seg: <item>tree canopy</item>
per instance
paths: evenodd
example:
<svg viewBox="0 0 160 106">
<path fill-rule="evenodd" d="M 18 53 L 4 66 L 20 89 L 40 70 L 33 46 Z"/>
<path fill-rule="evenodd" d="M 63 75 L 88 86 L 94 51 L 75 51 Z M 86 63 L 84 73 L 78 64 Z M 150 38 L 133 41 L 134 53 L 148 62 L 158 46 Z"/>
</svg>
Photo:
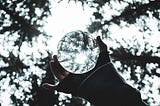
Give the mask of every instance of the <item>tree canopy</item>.
<svg viewBox="0 0 160 106">
<path fill-rule="evenodd" d="M 158 100 L 160 92 L 160 84 L 154 81 L 160 81 L 160 41 L 158 37 L 160 33 L 160 4 L 159 0 L 68 0 L 68 4 L 73 1 L 81 3 L 84 10 L 86 6 L 94 9 L 90 22 L 87 27 L 88 32 L 102 35 L 102 38 L 108 43 L 112 43 L 109 45 L 110 54 L 120 74 L 126 79 L 128 83 L 140 90 L 143 95 L 144 100 L 150 104 L 154 104 L 158 105 L 160 104 Z M 0 92 L 2 96 L 4 91 L 9 90 L 8 94 L 13 102 L 10 104 L 14 104 L 17 106 L 21 106 L 25 105 L 36 106 L 34 105 L 41 106 L 55 104 L 64 103 L 68 103 L 64 100 L 58 100 L 59 93 L 45 91 L 41 86 L 41 83 L 46 82 L 53 83 L 53 77 L 51 73 L 47 67 L 47 65 L 52 56 L 52 52 L 47 48 L 47 42 L 51 36 L 46 34 L 45 30 L 43 28 L 45 22 L 44 20 L 51 15 L 51 5 L 49 0 L 0 0 L 0 37 L 0 64 L 0 85 L 1 83 Z M 63 2 L 63 0 L 53 1 L 56 2 Z M 75 101 L 72 98 L 71 101 Z"/>
</svg>

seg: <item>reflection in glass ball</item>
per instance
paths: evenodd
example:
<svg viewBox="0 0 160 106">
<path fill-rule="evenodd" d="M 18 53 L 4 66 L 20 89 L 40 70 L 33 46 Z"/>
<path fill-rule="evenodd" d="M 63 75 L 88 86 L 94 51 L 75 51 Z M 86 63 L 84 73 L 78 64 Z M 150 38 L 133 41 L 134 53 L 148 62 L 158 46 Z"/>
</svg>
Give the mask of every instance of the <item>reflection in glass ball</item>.
<svg viewBox="0 0 160 106">
<path fill-rule="evenodd" d="M 98 46 L 96 42 L 96 40 L 92 39 L 92 37 L 86 32 L 85 32 L 78 30 L 79 31 L 74 31 L 66 34 L 59 42 L 58 47 L 58 52 L 57 56 L 60 63 L 66 70 L 72 73 L 76 74 L 80 74 L 85 73 L 93 69 L 96 64 L 99 54 L 99 50 Z"/>
</svg>

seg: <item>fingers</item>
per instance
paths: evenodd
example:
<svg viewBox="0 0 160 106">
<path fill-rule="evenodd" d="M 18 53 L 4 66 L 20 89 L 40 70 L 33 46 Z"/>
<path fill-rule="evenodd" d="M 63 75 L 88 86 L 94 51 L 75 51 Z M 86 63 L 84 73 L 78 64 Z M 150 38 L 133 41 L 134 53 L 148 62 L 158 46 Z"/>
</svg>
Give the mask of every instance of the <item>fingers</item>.
<svg viewBox="0 0 160 106">
<path fill-rule="evenodd" d="M 69 72 L 64 69 L 59 62 L 56 55 L 54 55 L 52 60 L 50 62 L 50 69 L 55 78 L 54 81 L 55 79 L 55 84 L 54 85 L 52 84 L 46 83 L 42 84 L 42 87 L 46 89 L 47 90 L 51 91 L 55 90 L 59 90 L 58 89 L 61 84 L 61 83 L 65 77 L 69 75 Z"/>
<path fill-rule="evenodd" d="M 50 61 L 50 65 L 53 76 L 54 74 L 58 79 L 60 81 L 62 80 L 70 73 L 64 69 L 59 62 L 56 55 L 54 55 L 53 58 L 54 59 Z"/>
<path fill-rule="evenodd" d="M 100 50 L 100 53 L 96 64 L 95 69 L 111 61 L 109 55 L 109 53 L 107 49 L 107 45 L 101 40 L 100 36 L 97 36 L 96 40 Z"/>
<path fill-rule="evenodd" d="M 101 40 L 100 36 L 97 36 L 96 40 L 100 50 L 100 52 L 106 51 L 107 53 L 107 45 Z"/>
</svg>

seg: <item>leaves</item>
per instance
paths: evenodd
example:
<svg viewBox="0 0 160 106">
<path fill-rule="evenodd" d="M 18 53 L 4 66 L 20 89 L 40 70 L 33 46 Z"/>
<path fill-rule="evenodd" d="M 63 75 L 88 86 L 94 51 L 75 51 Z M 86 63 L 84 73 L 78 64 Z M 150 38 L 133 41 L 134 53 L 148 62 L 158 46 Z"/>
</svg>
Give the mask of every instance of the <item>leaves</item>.
<svg viewBox="0 0 160 106">
<path fill-rule="evenodd" d="M 21 106 L 25 104 L 29 101 L 28 98 L 31 98 L 32 93 L 25 90 L 28 89 L 32 88 L 28 85 L 27 87 L 24 85 L 28 83 L 31 79 L 30 74 L 32 75 L 37 67 L 39 68 L 38 70 L 47 68 L 46 67 L 46 63 L 50 57 L 49 54 L 46 56 L 41 55 L 38 60 L 35 55 L 34 57 L 31 52 L 34 50 L 27 50 L 27 49 L 34 47 L 34 45 L 31 45 L 36 43 L 36 39 L 35 38 L 39 39 L 39 36 L 44 36 L 43 42 L 46 42 L 46 40 L 49 36 L 46 35 L 42 28 L 45 22 L 44 19 L 45 19 L 51 14 L 50 11 L 50 2 L 47 0 L 26 0 L 28 1 L 20 0 L 1 0 L 0 3 L 0 10 L 1 8 L 0 15 L 0 32 L 1 38 L 0 36 L 1 44 L 0 42 L 1 47 L 0 60 L 1 65 L 0 66 L 0 77 L 1 81 L 6 80 L 4 79 L 9 79 L 9 88 L 7 89 L 13 89 L 11 90 L 12 92 L 16 91 L 20 93 L 18 94 L 25 95 L 20 98 L 16 94 L 8 93 L 11 94 L 11 99 L 16 106 L 21 105 Z M 21 80 L 21 82 L 25 82 L 26 83 L 22 85 L 21 85 L 19 80 Z M 0 91 L 2 90 L 3 86 L 1 86 Z M 9 91 L 5 89 L 5 93 Z M 41 76 L 43 72 L 44 71 L 41 71 Z M 28 48 L 24 51 L 24 48 Z M 2 74 L 4 73 L 4 70 L 6 74 Z"/>
<path fill-rule="evenodd" d="M 3 3 L 0 3 L 0 9 L 2 10 L 1 14 L 3 15 L 2 21 L 0 22 L 3 22 L 3 20 L 8 20 L 8 24 L 9 22 L 12 24 L 2 28 L 0 31 L 1 34 L 4 34 L 5 32 L 12 32 L 14 33 L 15 31 L 19 33 L 20 36 L 26 36 L 23 38 L 28 38 L 30 42 L 31 41 L 33 37 L 38 35 L 41 34 L 41 31 L 38 30 L 38 27 L 42 26 L 39 21 L 43 22 L 43 19 L 47 17 L 50 13 L 49 7 L 50 5 L 48 1 L 46 1 L 40 0 L 35 2 L 29 1 L 22 1 L 20 0 L 16 1 L 12 1 L 12 4 L 8 4 L 8 0 L 7 1 L 3 1 Z M 40 10 L 42 12 L 36 13 L 36 12 L 36 8 Z M 3 27 L 5 23 L 2 23 L 2 25 Z M 8 15 L 9 17 L 6 16 Z M 5 16 L 4 14 L 5 12 Z M 12 33 L 8 33 L 10 34 Z M 37 15 L 38 14 L 40 15 Z"/>
<path fill-rule="evenodd" d="M 110 49 L 112 58 L 115 63 L 118 61 L 122 64 L 118 68 L 119 72 L 123 73 L 128 73 L 129 75 L 128 79 L 134 81 L 133 85 L 137 85 L 137 88 L 143 92 L 144 89 L 151 94 L 155 91 L 151 90 L 147 90 L 147 88 L 151 88 L 154 84 L 151 80 L 151 78 L 159 78 L 160 74 L 158 71 L 160 67 L 159 46 L 152 46 L 148 38 L 152 39 L 147 35 L 154 36 L 153 32 L 160 31 L 160 4 L 159 0 L 150 0 L 140 1 L 136 0 L 132 1 L 122 0 L 90 0 L 92 1 L 84 0 L 74 0 L 76 2 L 81 2 L 83 6 L 87 6 L 94 9 L 91 19 L 91 23 L 89 24 L 87 28 L 90 33 L 101 33 L 103 37 L 108 41 L 116 41 L 115 46 L 114 43 Z M 1 64 L 0 68 L 0 72 L 4 71 L 7 73 L 9 73 L 12 80 L 10 84 L 14 84 L 14 77 L 13 72 L 17 72 L 23 74 L 31 68 L 33 69 L 31 75 L 27 78 L 25 80 L 33 81 L 33 86 L 32 92 L 24 92 L 24 96 L 33 95 L 35 96 L 33 98 L 21 100 L 12 93 L 11 98 L 17 105 L 22 105 L 22 101 L 24 101 L 32 106 L 34 106 L 41 103 L 37 101 L 37 97 L 41 101 L 46 94 L 50 96 L 49 97 L 57 99 L 57 98 L 40 87 L 37 80 L 41 79 L 32 73 L 38 68 L 44 70 L 46 67 L 46 63 L 51 59 L 51 55 L 46 49 L 46 52 L 40 52 L 43 50 L 36 50 L 39 52 L 33 53 L 27 53 L 31 51 L 29 48 L 35 47 L 36 37 L 38 42 L 39 41 L 38 37 L 44 35 L 44 39 L 48 37 L 45 33 L 42 28 L 46 18 L 51 14 L 50 9 L 50 1 L 46 0 L 0 0 L 0 25 L 1 43 L 3 48 L 1 52 L 5 52 L 0 55 L 0 60 Z M 116 40 L 112 35 L 117 31 L 115 26 L 113 31 L 111 27 L 117 25 L 122 31 L 124 27 L 129 27 L 133 25 L 137 26 L 137 27 L 141 33 L 139 36 L 145 36 L 143 40 L 145 42 L 143 50 L 139 50 L 141 49 L 138 38 L 132 38 L 129 40 L 125 38 L 120 43 L 120 39 Z M 151 28 L 149 23 L 151 19 L 156 23 L 157 21 L 157 27 Z M 49 71 L 46 71 L 47 77 L 45 80 L 52 82 L 53 78 L 48 77 Z M 148 101 L 154 101 L 152 97 L 147 94 Z M 0 79 L 6 79 L 8 74 L 0 76 Z M 22 53 L 24 47 L 26 47 L 26 53 Z M 17 90 L 20 84 L 16 83 Z M 70 4 L 73 0 L 68 0 Z M 118 33 L 116 38 L 118 38 L 120 33 Z M 30 43 L 30 46 L 25 43 L 26 42 Z M 116 49 L 116 44 L 120 45 Z M 46 54 L 48 55 L 44 57 L 43 53 Z M 34 68 L 30 66 L 33 64 Z M 129 37 L 131 35 L 127 33 Z M 43 39 L 46 45 L 45 40 Z M 53 104 L 53 101 L 50 103 Z"/>
</svg>

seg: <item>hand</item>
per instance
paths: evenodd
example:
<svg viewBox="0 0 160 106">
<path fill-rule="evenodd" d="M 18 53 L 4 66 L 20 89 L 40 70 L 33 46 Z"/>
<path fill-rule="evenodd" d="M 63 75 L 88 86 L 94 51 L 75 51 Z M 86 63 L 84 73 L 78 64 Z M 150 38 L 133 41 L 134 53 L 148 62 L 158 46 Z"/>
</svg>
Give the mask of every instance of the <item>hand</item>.
<svg viewBox="0 0 160 106">
<path fill-rule="evenodd" d="M 49 66 L 50 64 L 50 69 L 55 78 L 55 80 L 58 80 L 58 82 L 61 82 L 64 78 L 70 74 L 70 73 L 63 68 L 59 62 L 56 55 L 54 55 L 52 61 L 51 59 Z M 43 87 L 48 90 L 56 90 L 58 86 L 57 84 L 53 85 L 54 84 L 45 83 L 41 85 L 43 86 L 41 87 Z"/>
<path fill-rule="evenodd" d="M 55 75 L 60 82 L 60 84 L 56 85 L 52 85 L 52 84 L 45 83 L 42 85 L 45 89 L 53 91 L 51 90 L 57 90 L 59 89 L 59 85 L 63 85 L 61 83 L 65 77 L 67 77 L 67 76 L 72 73 L 70 73 L 62 67 L 58 60 L 56 55 L 53 56 L 53 61 L 52 59 L 50 63 L 52 74 Z M 108 55 L 107 49 L 107 45 L 101 40 L 100 36 L 97 36 L 96 40 L 100 50 L 100 54 L 104 53 L 106 56 L 106 52 Z M 97 61 L 96 67 L 101 66 L 99 65 L 105 64 L 103 63 L 107 61 L 102 61 L 102 59 L 104 60 L 106 59 L 102 56 L 99 56 L 98 63 Z M 108 57 L 107 55 L 106 57 Z"/>
<path fill-rule="evenodd" d="M 52 74 L 56 76 L 56 79 L 57 77 L 59 81 L 62 81 L 67 75 L 68 77 L 69 72 L 64 69 L 59 62 L 56 55 L 54 55 L 52 60 L 50 62 L 50 66 Z"/>
</svg>

